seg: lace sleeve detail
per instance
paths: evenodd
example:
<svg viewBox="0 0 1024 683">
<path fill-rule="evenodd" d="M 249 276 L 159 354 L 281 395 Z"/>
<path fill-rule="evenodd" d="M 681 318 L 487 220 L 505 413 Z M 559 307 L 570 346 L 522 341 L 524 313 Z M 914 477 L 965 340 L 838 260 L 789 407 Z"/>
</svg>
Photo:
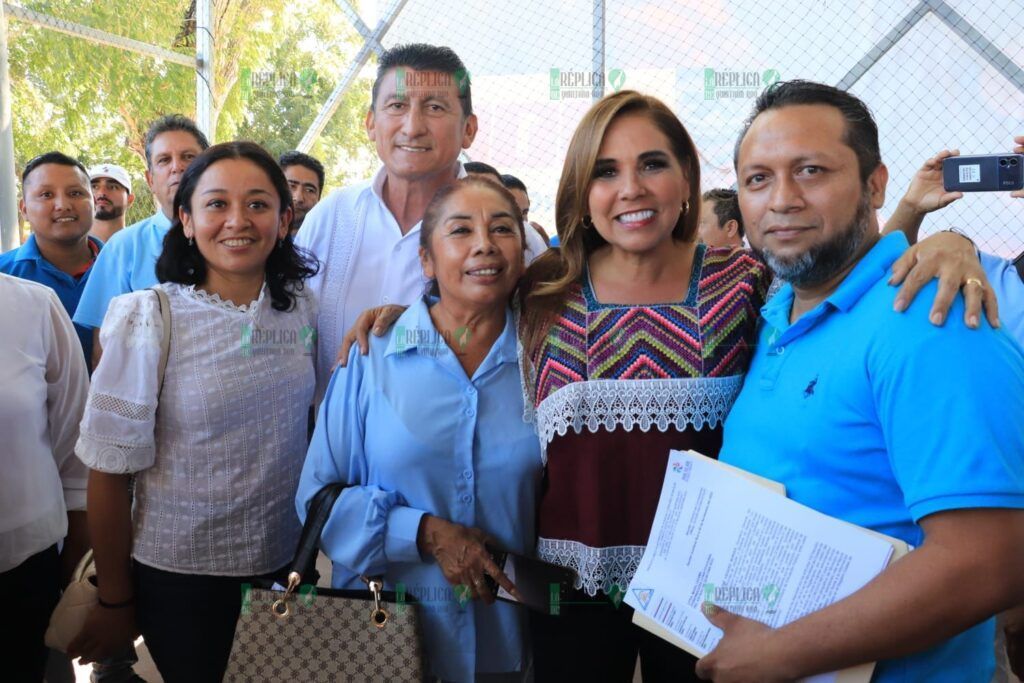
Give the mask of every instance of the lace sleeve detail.
<svg viewBox="0 0 1024 683">
<path fill-rule="evenodd" d="M 103 352 L 100 363 L 95 369 L 75 451 L 79 458 L 92 469 L 111 473 L 129 473 L 143 470 L 153 465 L 156 450 L 154 434 L 163 325 L 156 293 L 148 291 L 140 291 L 117 297 L 112 300 L 104 321 L 100 336 Z"/>
<path fill-rule="evenodd" d="M 117 442 L 103 437 L 82 432 L 75 448 L 77 456 L 90 468 L 102 472 L 114 474 L 130 474 L 146 469 L 155 461 L 155 445 L 151 443 L 134 444 Z"/>
</svg>

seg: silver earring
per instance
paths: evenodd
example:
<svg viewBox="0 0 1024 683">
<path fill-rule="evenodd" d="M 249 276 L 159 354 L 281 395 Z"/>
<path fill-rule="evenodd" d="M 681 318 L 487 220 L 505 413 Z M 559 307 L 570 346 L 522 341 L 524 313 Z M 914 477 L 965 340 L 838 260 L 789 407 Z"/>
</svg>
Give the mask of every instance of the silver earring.
<svg viewBox="0 0 1024 683">
<path fill-rule="evenodd" d="M 277 248 L 282 248 L 284 243 L 284 239 L 283 238 L 279 238 L 279 239 L 277 242 Z"/>
<path fill-rule="evenodd" d="M 195 246 L 194 245 L 194 239 L 191 237 L 189 237 L 187 242 L 189 247 Z"/>
<path fill-rule="evenodd" d="M 688 214 L 690 209 L 690 204 L 688 200 L 687 200 L 682 207 L 682 212 L 684 216 Z"/>
</svg>

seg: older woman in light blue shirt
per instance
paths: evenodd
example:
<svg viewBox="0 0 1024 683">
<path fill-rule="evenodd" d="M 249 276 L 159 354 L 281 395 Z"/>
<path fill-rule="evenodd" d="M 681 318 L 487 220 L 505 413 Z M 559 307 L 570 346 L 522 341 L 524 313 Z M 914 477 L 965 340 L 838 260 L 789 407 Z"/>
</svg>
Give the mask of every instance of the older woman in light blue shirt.
<svg viewBox="0 0 1024 683">
<path fill-rule="evenodd" d="M 359 575 L 383 575 L 387 588 L 400 583 L 423 604 L 424 637 L 431 675 L 447 681 L 466 681 L 504 674 L 500 679 L 517 678 L 526 667 L 523 607 L 495 602 L 484 581 L 487 574 L 510 589 L 512 585 L 491 560 L 485 545 L 522 553 L 533 551 L 536 501 L 542 468 L 538 442 L 532 427 L 523 420 L 515 325 L 507 303 L 523 268 L 522 222 L 512 195 L 489 180 L 470 178 L 441 191 L 427 209 L 421 229 L 421 258 L 425 273 L 437 281 L 437 298 L 428 297 L 409 308 L 385 338 L 373 338 L 368 357 L 353 349 L 347 366 L 335 372 L 323 401 L 298 490 L 297 507 L 303 519 L 309 502 L 324 485 L 340 481 L 350 484 L 337 501 L 322 536 L 322 547 L 334 563 L 333 585 L 337 588 L 360 587 Z"/>
</svg>

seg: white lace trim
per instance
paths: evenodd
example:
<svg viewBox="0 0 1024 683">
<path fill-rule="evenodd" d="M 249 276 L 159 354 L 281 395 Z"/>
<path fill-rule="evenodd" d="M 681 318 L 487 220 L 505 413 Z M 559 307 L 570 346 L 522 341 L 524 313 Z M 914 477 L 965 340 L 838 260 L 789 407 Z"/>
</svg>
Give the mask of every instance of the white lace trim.
<svg viewBox="0 0 1024 683">
<path fill-rule="evenodd" d="M 571 383 L 557 390 L 543 400 L 536 410 L 538 430 L 546 459 L 546 446 L 557 435 L 563 436 L 571 429 L 577 434 L 586 429 L 593 433 L 601 429 L 609 431 L 620 428 L 628 432 L 636 428 L 647 433 L 653 426 L 663 433 L 671 428 L 682 430 L 689 426 L 699 430 L 706 426 L 715 427 L 726 417 L 742 386 L 742 375 L 717 378 L 689 378 L 641 380 L 593 380 Z"/>
<path fill-rule="evenodd" d="M 116 474 L 126 474 L 140 471 L 150 466 L 155 460 L 155 447 L 154 443 L 134 444 L 122 442 L 83 432 L 80 435 L 75 447 L 75 453 L 88 467 L 102 472 Z"/>
<path fill-rule="evenodd" d="M 646 546 L 616 546 L 595 548 L 576 541 L 539 538 L 537 548 L 538 557 L 542 560 L 573 569 L 577 573 L 576 588 L 584 590 L 589 596 L 595 596 L 600 591 L 610 595 L 614 586 L 624 593 L 639 566 Z"/>
<path fill-rule="evenodd" d="M 226 311 L 240 313 L 249 313 L 257 310 L 266 296 L 267 288 L 265 283 L 261 288 L 260 292 L 257 298 L 248 304 L 242 305 L 237 305 L 230 301 L 222 299 L 217 293 L 211 293 L 198 288 L 194 285 L 182 286 L 181 291 L 186 295 L 195 300 L 208 304 Z"/>
<path fill-rule="evenodd" d="M 133 402 L 110 394 L 99 392 L 90 392 L 89 403 L 93 410 L 111 413 L 129 420 L 138 421 L 146 421 L 152 419 L 155 413 L 156 406 Z"/>
</svg>

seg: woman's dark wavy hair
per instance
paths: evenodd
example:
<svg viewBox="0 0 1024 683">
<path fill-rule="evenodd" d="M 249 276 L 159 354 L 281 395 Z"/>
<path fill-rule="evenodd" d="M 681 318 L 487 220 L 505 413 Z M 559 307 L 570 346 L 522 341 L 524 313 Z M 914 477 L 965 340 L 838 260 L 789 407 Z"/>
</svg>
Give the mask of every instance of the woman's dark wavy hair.
<svg viewBox="0 0 1024 683">
<path fill-rule="evenodd" d="M 211 146 L 194 159 L 183 174 L 174 201 L 174 217 L 171 228 L 164 239 L 163 250 L 157 262 L 156 273 L 160 282 L 172 282 L 188 285 L 201 285 L 207 278 L 207 264 L 197 246 L 189 244 L 185 236 L 179 209 L 184 208 L 185 212 L 191 214 L 192 210 L 191 200 L 200 179 L 213 164 L 226 159 L 242 159 L 252 162 L 264 171 L 271 181 L 279 197 L 281 214 L 292 205 L 291 195 L 285 175 L 275 160 L 258 144 L 246 141 L 234 141 Z M 265 265 L 265 280 L 271 296 L 273 309 L 289 312 L 295 305 L 295 294 L 304 288 L 304 280 L 318 272 L 318 264 L 312 256 L 294 245 L 290 234 L 270 252 Z"/>
</svg>

